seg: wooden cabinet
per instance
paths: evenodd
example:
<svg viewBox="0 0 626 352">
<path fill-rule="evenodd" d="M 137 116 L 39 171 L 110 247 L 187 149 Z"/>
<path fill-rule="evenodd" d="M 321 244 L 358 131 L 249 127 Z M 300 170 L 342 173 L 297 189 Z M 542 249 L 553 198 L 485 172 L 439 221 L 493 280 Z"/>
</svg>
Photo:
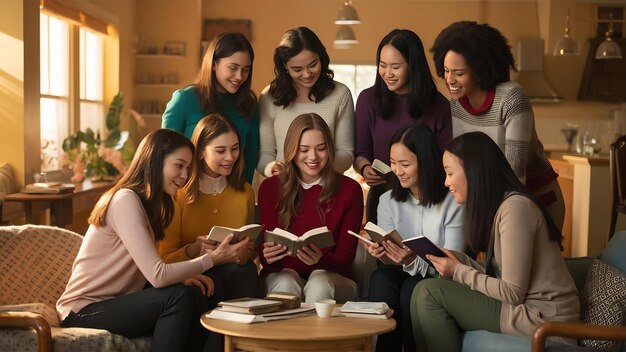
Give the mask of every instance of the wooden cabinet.
<svg viewBox="0 0 626 352">
<path fill-rule="evenodd" d="M 589 40 L 590 47 L 580 88 L 578 98 L 581 100 L 590 100 L 612 102 L 619 102 L 626 101 L 626 39 L 617 38 L 613 39 L 621 48 L 623 55 L 623 59 L 617 59 L 599 60 L 595 58 L 596 49 L 604 40 L 604 38 L 593 38 Z"/>
<path fill-rule="evenodd" d="M 558 159 L 554 158 L 549 160 L 557 174 L 559 174 L 558 182 L 563 195 L 565 206 L 565 216 L 562 231 L 564 238 L 563 245 L 564 247 L 563 256 L 571 256 L 572 227 L 573 209 L 573 198 L 574 176 L 574 168 L 572 164 L 562 159 Z"/>
</svg>

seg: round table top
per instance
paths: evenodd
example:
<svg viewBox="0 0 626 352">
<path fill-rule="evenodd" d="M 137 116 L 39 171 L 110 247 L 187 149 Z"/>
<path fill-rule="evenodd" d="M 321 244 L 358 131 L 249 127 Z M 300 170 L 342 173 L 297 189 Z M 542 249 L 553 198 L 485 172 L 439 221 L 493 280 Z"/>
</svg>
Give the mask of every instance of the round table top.
<svg viewBox="0 0 626 352">
<path fill-rule="evenodd" d="M 352 318 L 341 316 L 334 316 L 326 318 L 319 318 L 316 314 L 308 316 L 267 322 L 249 324 L 208 318 L 204 314 L 200 321 L 204 327 L 212 331 L 226 335 L 233 336 L 259 339 L 276 340 L 306 341 L 314 340 L 332 340 L 353 338 L 368 337 L 392 331 L 396 326 L 395 319 L 380 319 Z"/>
</svg>

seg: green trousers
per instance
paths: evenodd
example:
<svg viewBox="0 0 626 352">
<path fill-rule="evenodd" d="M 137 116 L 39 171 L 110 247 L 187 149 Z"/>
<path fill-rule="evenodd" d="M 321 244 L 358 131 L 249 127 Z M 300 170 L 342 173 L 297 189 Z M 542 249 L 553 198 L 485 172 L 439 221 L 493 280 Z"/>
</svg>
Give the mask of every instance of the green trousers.
<svg viewBox="0 0 626 352">
<path fill-rule="evenodd" d="M 461 331 L 476 330 L 486 330 L 492 332 L 500 333 L 500 321 L 501 301 L 491 298 L 460 283 L 448 279 L 436 278 L 421 280 L 413 291 L 411 302 L 411 316 L 415 342 L 418 352 L 433 351 L 461 351 Z"/>
</svg>

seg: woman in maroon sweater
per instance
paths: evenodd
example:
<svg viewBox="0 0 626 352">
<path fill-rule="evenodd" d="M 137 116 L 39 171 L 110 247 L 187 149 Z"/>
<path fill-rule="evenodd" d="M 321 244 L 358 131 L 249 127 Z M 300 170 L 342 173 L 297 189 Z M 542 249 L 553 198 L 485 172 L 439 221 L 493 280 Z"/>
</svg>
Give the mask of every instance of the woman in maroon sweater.
<svg viewBox="0 0 626 352">
<path fill-rule="evenodd" d="M 287 132 L 284 145 L 285 159 L 284 171 L 265 180 L 260 187 L 258 197 L 259 221 L 269 230 L 279 227 L 299 236 L 312 229 L 326 225 L 333 234 L 335 246 L 321 249 L 314 244 L 304 247 L 291 257 L 284 246 L 271 242 L 265 242 L 260 251 L 260 259 L 263 266 L 261 273 L 266 291 L 279 291 L 293 293 L 303 298 L 305 302 L 314 302 L 320 299 L 330 298 L 340 302 L 356 299 L 358 285 L 353 281 L 350 268 L 356 252 L 357 240 L 348 234 L 348 230 L 359 232 L 363 213 L 363 198 L 361 188 L 357 182 L 334 171 L 333 166 L 335 149 L 329 128 L 322 118 L 314 113 L 299 115 L 291 124 Z"/>
</svg>

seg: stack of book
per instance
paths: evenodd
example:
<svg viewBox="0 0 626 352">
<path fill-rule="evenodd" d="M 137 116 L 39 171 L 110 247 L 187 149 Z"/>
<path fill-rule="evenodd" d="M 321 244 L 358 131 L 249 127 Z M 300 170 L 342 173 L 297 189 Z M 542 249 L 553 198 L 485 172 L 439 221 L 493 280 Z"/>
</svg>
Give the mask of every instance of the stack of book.
<svg viewBox="0 0 626 352">
<path fill-rule="evenodd" d="M 47 182 L 43 183 L 35 183 L 26 185 L 25 187 L 21 189 L 21 193 L 45 194 L 49 194 L 66 193 L 71 192 L 75 189 L 75 185 L 71 183 L 53 182 Z"/>
<path fill-rule="evenodd" d="M 338 308 L 339 312 L 344 316 L 348 317 L 352 317 L 372 319 L 389 319 L 393 315 L 394 311 L 384 302 L 357 302 L 347 301 L 342 307 Z"/>
<path fill-rule="evenodd" d="M 282 302 L 274 300 L 251 298 L 243 298 L 232 300 L 219 302 L 217 307 L 205 315 L 209 318 L 232 321 L 236 322 L 245 323 L 267 322 L 268 321 L 286 319 L 309 315 L 315 312 L 315 307 L 303 307 L 292 309 L 280 309 Z"/>
</svg>

